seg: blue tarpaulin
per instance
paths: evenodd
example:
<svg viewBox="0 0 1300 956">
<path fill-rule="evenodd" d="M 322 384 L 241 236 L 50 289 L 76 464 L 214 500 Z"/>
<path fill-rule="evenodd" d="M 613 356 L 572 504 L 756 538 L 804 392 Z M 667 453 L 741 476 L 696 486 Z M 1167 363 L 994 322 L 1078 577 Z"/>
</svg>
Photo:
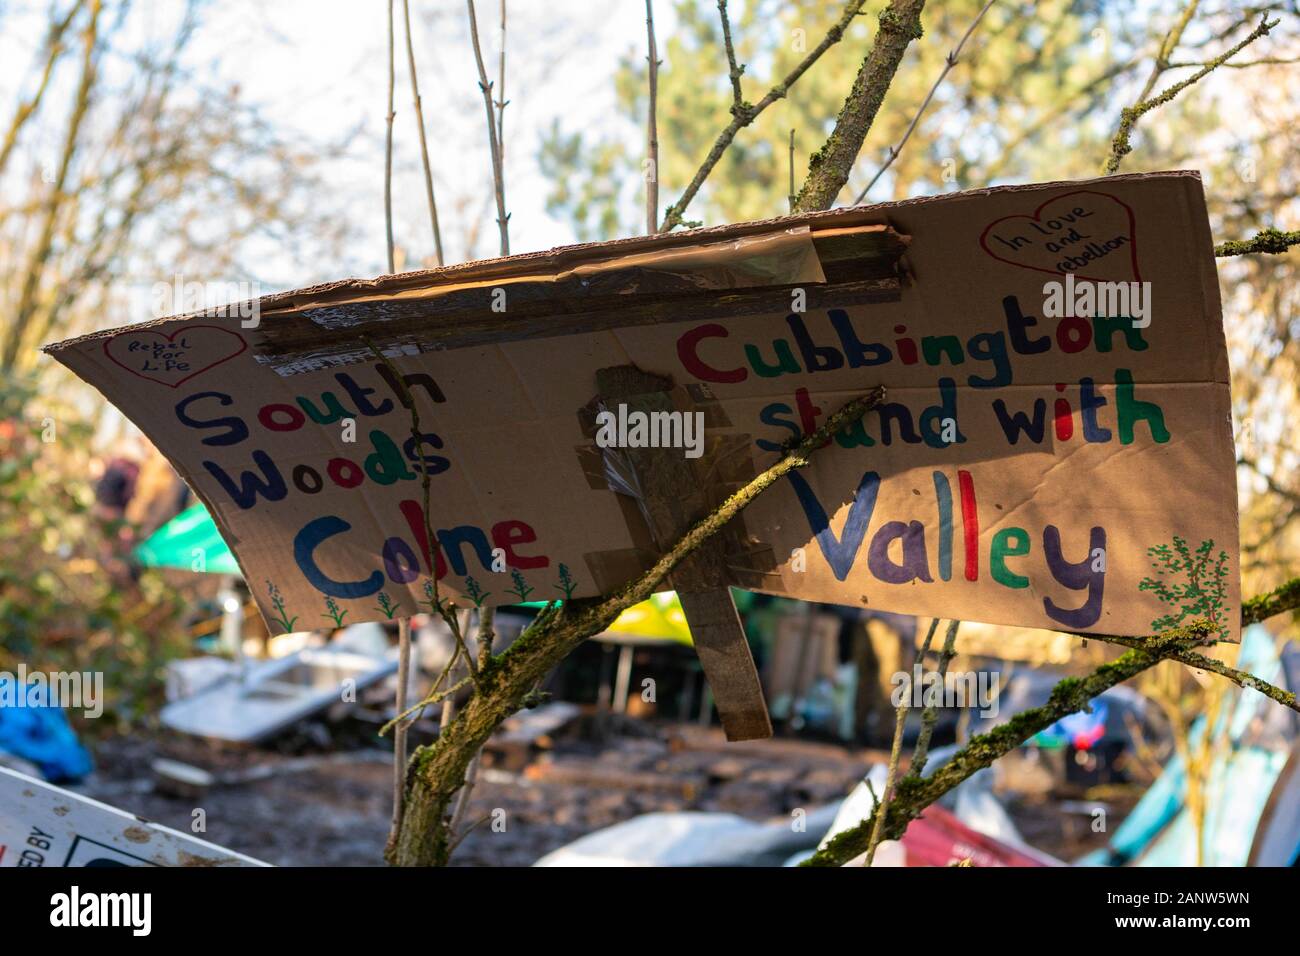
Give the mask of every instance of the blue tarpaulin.
<svg viewBox="0 0 1300 956">
<path fill-rule="evenodd" d="M 37 766 L 49 782 L 74 782 L 88 775 L 94 766 L 90 754 L 80 743 L 62 710 L 47 703 L 48 688 L 28 683 L 19 683 L 12 675 L 0 674 L 0 749 Z"/>
</svg>

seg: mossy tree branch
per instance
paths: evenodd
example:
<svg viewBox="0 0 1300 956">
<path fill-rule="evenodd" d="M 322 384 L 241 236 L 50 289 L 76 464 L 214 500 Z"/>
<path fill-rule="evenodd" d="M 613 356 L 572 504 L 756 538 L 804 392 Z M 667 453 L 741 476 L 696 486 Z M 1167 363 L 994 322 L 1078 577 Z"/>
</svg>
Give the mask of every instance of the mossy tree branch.
<svg viewBox="0 0 1300 956">
<path fill-rule="evenodd" d="M 810 464 L 812 453 L 829 443 L 834 433 L 859 418 L 884 398 L 884 388 L 877 388 L 843 406 L 770 468 L 757 476 L 683 536 L 649 571 L 614 595 L 549 604 L 514 643 L 479 667 L 476 691 L 435 742 L 416 751 L 407 768 L 407 793 L 398 841 L 386 855 L 390 863 L 409 866 L 446 864 L 456 841 L 449 820 L 457 791 L 463 786 L 473 757 L 502 722 L 523 707 L 534 689 L 554 667 L 586 639 L 606 629 L 622 611 L 648 598 L 677 566 L 761 494 L 792 471 Z"/>
<path fill-rule="evenodd" d="M 1212 672 L 1226 678 L 1241 687 L 1256 690 L 1278 703 L 1300 713 L 1300 704 L 1295 693 L 1284 690 L 1251 674 L 1232 667 L 1222 662 L 1188 649 L 1173 649 L 1166 653 L 1167 657 L 1191 667 Z M 1129 648 L 1145 648 L 1145 639 L 1104 636 L 1097 639 Z"/>
<path fill-rule="evenodd" d="M 1266 228 L 1247 240 L 1230 240 L 1217 245 L 1214 250 L 1216 257 L 1228 257 L 1258 253 L 1273 254 L 1284 254 L 1293 246 L 1300 244 L 1300 231 L 1282 231 L 1275 228 Z"/>
<path fill-rule="evenodd" d="M 1116 173 L 1124 157 L 1132 151 L 1130 137 L 1139 120 L 1148 112 L 1171 101 L 1182 91 L 1198 82 L 1249 45 L 1269 33 L 1270 29 L 1278 24 L 1279 20 L 1269 21 L 1265 14 L 1255 29 L 1240 42 L 1221 55 L 1207 62 L 1205 66 L 1192 75 L 1149 98 L 1146 90 L 1135 105 L 1122 110 L 1120 125 L 1113 139 L 1110 153 L 1104 167 L 1104 173 L 1108 175 Z M 1167 56 L 1169 51 L 1162 49 L 1162 55 Z"/>
<path fill-rule="evenodd" d="M 1046 705 L 1024 711 L 985 734 L 974 737 L 931 777 L 908 776 L 899 783 L 880 828 L 884 839 L 897 839 L 924 809 L 977 772 L 1064 717 L 1084 709 L 1092 698 L 1167 659 L 1189 658 L 1197 666 L 1221 674 L 1260 691 L 1287 706 L 1295 707 L 1295 697 L 1254 677 L 1189 651 L 1190 647 L 1200 645 L 1216 630 L 1207 622 L 1197 622 L 1151 637 L 1133 639 L 1131 650 L 1083 678 L 1067 678 L 1056 685 Z M 876 816 L 874 812 L 860 824 L 839 834 L 802 865 L 809 866 L 840 866 L 865 852 L 870 842 Z M 1300 607 L 1300 577 L 1244 603 L 1242 613 L 1242 626 Z"/>
<path fill-rule="evenodd" d="M 920 17 L 926 0 L 891 0 L 879 18 L 879 29 L 871 48 L 864 59 L 830 136 L 823 145 L 810 159 L 808 175 L 796 198 L 795 212 L 829 209 L 848 180 L 861 148 L 910 43 L 922 35 Z"/>
</svg>

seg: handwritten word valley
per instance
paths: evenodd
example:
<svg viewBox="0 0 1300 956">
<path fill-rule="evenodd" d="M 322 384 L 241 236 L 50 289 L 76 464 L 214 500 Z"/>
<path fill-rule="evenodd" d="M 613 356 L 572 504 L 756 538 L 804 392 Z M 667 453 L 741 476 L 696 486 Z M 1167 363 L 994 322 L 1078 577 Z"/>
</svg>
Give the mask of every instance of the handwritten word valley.
<svg viewBox="0 0 1300 956">
<path fill-rule="evenodd" d="M 953 581 L 957 574 L 974 584 L 984 578 L 983 567 L 994 583 L 1016 592 L 1034 587 L 1035 593 L 1043 593 L 1042 607 L 1049 619 L 1066 628 L 1087 628 L 1101 617 L 1106 573 L 1106 528 L 1092 525 L 1086 544 L 1075 543 L 1070 553 L 1082 553 L 1080 560 L 1069 560 L 1059 526 L 1046 523 L 1036 537 L 1025 527 L 1002 527 L 988 539 L 986 550 L 981 549 L 979 499 L 972 473 L 958 469 L 955 512 L 952 483 L 946 471 L 933 471 L 933 520 L 901 520 L 897 515 L 878 524 L 869 539 L 883 478 L 876 471 L 865 471 L 847 509 L 847 515 L 838 534 L 830 528 L 830 515 L 807 479 L 796 471 L 787 475 L 819 549 L 837 581 L 846 581 L 856 571 L 855 582 L 863 587 L 862 570 L 875 582 L 899 587 Z M 1045 584 L 1041 569 L 1066 593 L 1054 593 Z M 1069 592 L 1083 592 L 1086 596 L 1072 607 L 1067 604 Z M 954 568 L 956 540 L 961 542 L 961 571 Z M 865 569 L 857 560 L 866 544 Z M 1041 542 L 1040 549 L 1034 546 L 1035 537 Z"/>
</svg>

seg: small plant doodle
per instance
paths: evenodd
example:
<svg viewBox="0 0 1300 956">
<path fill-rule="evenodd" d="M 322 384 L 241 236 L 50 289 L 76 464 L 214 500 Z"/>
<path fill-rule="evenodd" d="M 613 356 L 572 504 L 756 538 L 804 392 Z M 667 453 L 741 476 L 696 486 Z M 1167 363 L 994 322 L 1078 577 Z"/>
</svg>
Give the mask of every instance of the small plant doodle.
<svg viewBox="0 0 1300 956">
<path fill-rule="evenodd" d="M 436 591 L 434 583 L 431 579 L 426 579 L 423 585 L 423 591 L 427 600 L 418 603 L 429 607 L 431 613 L 439 616 L 443 615 L 444 607 L 442 600 L 436 597 Z"/>
<path fill-rule="evenodd" d="M 322 615 L 333 620 L 336 627 L 341 627 L 344 618 L 349 612 L 340 608 L 336 600 L 332 597 L 327 597 L 326 602 L 327 612 Z"/>
<path fill-rule="evenodd" d="M 1139 590 L 1152 592 L 1174 610 L 1153 620 L 1152 626 L 1156 633 L 1179 626 L 1190 619 L 1205 619 L 1218 629 L 1220 640 L 1228 636 L 1226 599 L 1228 591 L 1228 554 L 1221 549 L 1215 556 L 1213 539 L 1204 540 L 1194 552 L 1184 538 L 1175 535 L 1172 545 L 1163 544 L 1147 548 L 1157 577 L 1145 577 L 1139 584 Z"/>
<path fill-rule="evenodd" d="M 286 633 L 293 631 L 298 616 L 288 617 L 283 597 L 279 589 L 270 579 L 265 579 L 272 605 L 276 611 L 275 622 L 281 626 Z"/>
<path fill-rule="evenodd" d="M 385 615 L 390 621 L 401 608 L 400 603 L 393 602 L 390 596 L 385 592 L 381 592 L 378 598 L 378 606 L 375 608 Z"/>
<path fill-rule="evenodd" d="M 536 589 L 528 586 L 521 572 L 517 568 L 511 570 L 511 576 L 514 583 L 514 587 L 506 591 L 517 596 L 521 603 L 527 601 L 528 596 Z"/>
<path fill-rule="evenodd" d="M 577 581 L 572 576 L 569 568 L 563 563 L 559 563 L 558 570 L 560 577 L 560 583 L 553 586 L 563 592 L 565 600 L 568 601 L 572 598 L 572 594 L 577 586 Z"/>
<path fill-rule="evenodd" d="M 481 608 L 484 602 L 491 592 L 487 592 L 483 591 L 479 582 L 473 576 L 466 576 L 465 581 L 466 591 L 473 602 L 476 608 Z"/>
</svg>

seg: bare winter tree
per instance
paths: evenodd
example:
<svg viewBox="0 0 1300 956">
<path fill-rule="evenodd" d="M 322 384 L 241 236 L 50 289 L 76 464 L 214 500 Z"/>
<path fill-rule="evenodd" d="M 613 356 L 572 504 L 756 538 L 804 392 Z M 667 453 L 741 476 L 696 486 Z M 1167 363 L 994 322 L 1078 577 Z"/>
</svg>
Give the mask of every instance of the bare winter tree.
<svg viewBox="0 0 1300 956">
<path fill-rule="evenodd" d="M 302 199 L 317 192 L 316 166 L 321 158 L 306 145 L 284 140 L 232 89 L 211 89 L 185 60 L 205 8 L 204 0 L 189 0 L 173 9 L 174 23 L 162 36 L 142 43 L 132 4 L 116 0 L 69 0 L 51 3 L 45 36 L 23 80 L 13 114 L 0 120 L 0 244 L 0 374 L 21 374 L 35 367 L 38 346 L 57 334 L 72 334 L 104 321 L 104 313 L 125 307 L 113 297 L 143 277 L 170 279 L 176 271 L 211 277 L 249 274 L 235 258 L 243 240 L 255 235 L 294 235 L 306 244 L 308 222 L 315 241 L 326 249 L 341 236 L 341 229 L 298 210 L 313 206 Z M 222 242 L 214 242 L 214 216 L 219 216 Z M 10 14 L 0 5 L 0 26 Z"/>
</svg>

